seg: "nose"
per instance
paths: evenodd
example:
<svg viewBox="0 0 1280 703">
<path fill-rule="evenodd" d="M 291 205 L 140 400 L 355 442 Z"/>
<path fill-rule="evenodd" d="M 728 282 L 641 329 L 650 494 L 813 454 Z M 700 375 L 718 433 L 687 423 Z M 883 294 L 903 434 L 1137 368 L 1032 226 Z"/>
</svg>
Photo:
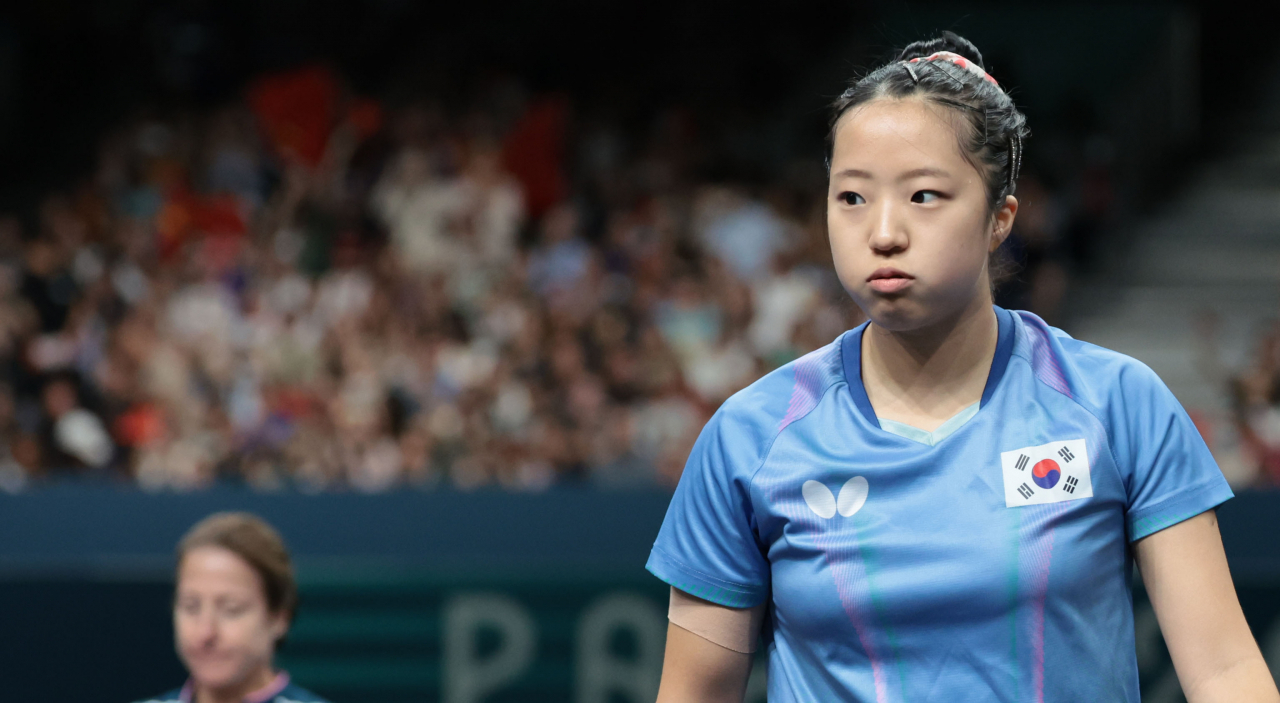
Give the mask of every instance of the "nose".
<svg viewBox="0 0 1280 703">
<path fill-rule="evenodd" d="M 907 248 L 909 240 L 900 208 L 888 198 L 883 198 L 873 205 L 872 230 L 869 237 L 869 245 L 877 254 L 886 255 L 901 252 Z"/>
<path fill-rule="evenodd" d="M 203 609 L 201 613 L 192 618 L 190 626 L 195 643 L 203 647 L 209 646 L 217 642 L 218 628 L 217 616 L 209 609 Z"/>
</svg>

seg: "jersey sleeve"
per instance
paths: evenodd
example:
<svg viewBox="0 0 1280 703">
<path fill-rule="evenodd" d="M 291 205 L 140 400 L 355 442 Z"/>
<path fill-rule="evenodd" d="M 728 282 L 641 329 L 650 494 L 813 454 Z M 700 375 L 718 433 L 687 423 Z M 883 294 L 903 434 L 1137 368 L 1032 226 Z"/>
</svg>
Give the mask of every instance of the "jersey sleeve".
<svg viewBox="0 0 1280 703">
<path fill-rule="evenodd" d="M 764 423 L 750 423 L 731 407 L 735 402 L 731 399 L 707 423 L 695 444 L 675 492 L 646 566 L 650 572 L 677 589 L 722 605 L 741 608 L 757 605 L 768 597 L 770 569 L 758 533 L 751 493 L 751 478 L 771 437 L 766 436 Z"/>
<path fill-rule="evenodd" d="M 1115 448 L 1127 496 L 1126 527 L 1130 541 L 1135 541 L 1215 507 L 1234 496 L 1194 423 L 1167 387 L 1151 369 L 1137 361 L 1120 368 L 1113 406 L 1120 414 L 1114 420 Z"/>
</svg>

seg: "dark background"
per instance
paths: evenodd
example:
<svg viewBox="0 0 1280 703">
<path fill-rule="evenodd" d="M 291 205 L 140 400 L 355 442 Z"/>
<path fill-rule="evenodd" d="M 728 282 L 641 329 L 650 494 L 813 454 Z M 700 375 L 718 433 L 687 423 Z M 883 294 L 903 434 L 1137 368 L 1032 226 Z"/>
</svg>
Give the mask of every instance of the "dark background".
<svg viewBox="0 0 1280 703">
<path fill-rule="evenodd" d="M 609 104 L 614 111 L 641 113 L 656 102 L 689 102 L 729 114 L 767 112 L 783 102 L 798 101 L 810 111 L 804 136 L 810 149 L 818 149 L 825 123 L 824 105 L 857 68 L 872 65 L 918 37 L 949 27 L 978 40 L 984 29 L 974 16 L 1002 15 L 1015 20 L 1029 11 L 1022 3 L 808 2 L 791 4 L 710 2 L 539 2 L 416 3 L 403 0 L 312 2 L 293 0 L 202 2 L 104 0 L 90 4 L 53 0 L 6 4 L 0 18 L 0 204 L 29 206 L 32 197 L 91 168 L 96 140 L 105 128 L 141 110 L 212 106 L 235 95 L 252 75 L 319 60 L 339 67 L 356 89 L 392 99 L 425 87 L 459 99 L 476 76 L 517 73 L 536 91 L 564 90 Z M 1264 58 L 1275 49 L 1280 5 L 1202 2 L 1128 3 L 1136 9 L 1187 8 L 1199 17 L 1203 143 L 1214 144 L 1238 112 L 1251 108 L 1276 75 Z M 1068 53 L 1019 59 L 1068 64 L 1098 58 L 1089 43 L 1076 43 Z M 953 18 L 911 26 L 896 21 L 905 15 Z M 1027 111 L 1051 116 L 1057 106 L 1032 104 Z M 1133 27 L 1101 27 L 1098 31 L 1133 31 Z M 999 68 L 1018 74 L 1017 63 Z"/>
</svg>

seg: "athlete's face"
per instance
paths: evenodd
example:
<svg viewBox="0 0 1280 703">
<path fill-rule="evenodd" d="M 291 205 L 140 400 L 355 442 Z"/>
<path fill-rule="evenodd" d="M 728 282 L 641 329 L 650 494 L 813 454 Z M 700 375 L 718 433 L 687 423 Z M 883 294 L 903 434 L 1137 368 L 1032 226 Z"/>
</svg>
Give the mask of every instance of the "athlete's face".
<svg viewBox="0 0 1280 703">
<path fill-rule="evenodd" d="M 988 257 L 1009 233 L 1018 204 L 1011 195 L 994 214 L 990 212 L 982 174 L 961 155 L 955 118 L 946 108 L 915 99 L 878 99 L 845 114 L 836 126 L 827 204 L 828 227 L 835 266 L 841 282 L 859 306 L 875 323 L 893 331 L 915 330 L 952 317 L 975 304 L 990 303 Z"/>
<path fill-rule="evenodd" d="M 174 616 L 177 649 L 195 683 L 204 689 L 236 691 L 269 681 L 275 642 L 287 631 L 287 619 L 284 613 L 270 613 L 261 579 L 251 566 L 235 553 L 220 547 L 196 547 L 185 554 L 179 567 Z"/>
</svg>

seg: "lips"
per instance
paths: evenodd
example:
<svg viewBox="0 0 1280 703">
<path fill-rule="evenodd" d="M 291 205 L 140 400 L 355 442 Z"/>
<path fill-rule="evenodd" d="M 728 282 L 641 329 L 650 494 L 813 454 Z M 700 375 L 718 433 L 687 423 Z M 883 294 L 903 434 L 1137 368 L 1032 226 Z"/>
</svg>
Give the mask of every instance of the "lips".
<svg viewBox="0 0 1280 703">
<path fill-rule="evenodd" d="M 897 269 L 889 267 L 882 267 L 871 274 L 868 278 L 869 286 L 877 292 L 887 294 L 901 292 L 913 284 L 914 277 Z"/>
</svg>

